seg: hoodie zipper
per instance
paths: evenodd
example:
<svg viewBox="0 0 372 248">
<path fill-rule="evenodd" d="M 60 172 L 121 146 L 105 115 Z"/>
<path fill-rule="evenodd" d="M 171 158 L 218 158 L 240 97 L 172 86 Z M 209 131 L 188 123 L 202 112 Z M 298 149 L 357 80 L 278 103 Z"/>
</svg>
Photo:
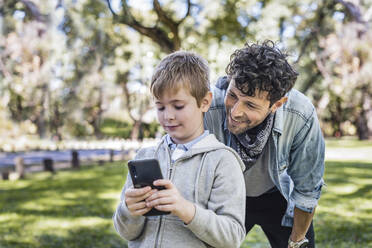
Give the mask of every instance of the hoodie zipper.
<svg viewBox="0 0 372 248">
<path fill-rule="evenodd" d="M 158 247 L 159 238 L 160 234 L 160 228 L 161 230 L 163 216 L 160 216 L 160 220 L 157 232 L 156 234 L 155 247 L 156 248 Z"/>
<path fill-rule="evenodd" d="M 163 216 L 160 216 L 160 221 L 157 231 L 155 243 L 155 248 L 159 247 L 158 246 L 159 238 L 162 224 L 163 220 Z M 170 164 L 169 173 L 168 179 L 171 180 L 172 172 L 174 164 L 173 163 L 171 159 L 171 155 L 169 149 L 168 150 Z"/>
<path fill-rule="evenodd" d="M 168 178 L 171 182 L 172 176 L 172 172 L 174 172 L 173 168 L 174 168 L 177 163 L 178 162 L 185 159 L 189 158 L 189 156 L 180 158 L 179 157 L 176 161 L 172 162 L 171 157 L 171 155 L 169 149 L 168 150 L 170 165 Z M 163 216 L 160 216 L 160 222 L 158 227 L 157 234 L 155 242 L 155 248 L 159 247 L 158 246 L 159 238 L 162 224 L 163 220 Z"/>
</svg>

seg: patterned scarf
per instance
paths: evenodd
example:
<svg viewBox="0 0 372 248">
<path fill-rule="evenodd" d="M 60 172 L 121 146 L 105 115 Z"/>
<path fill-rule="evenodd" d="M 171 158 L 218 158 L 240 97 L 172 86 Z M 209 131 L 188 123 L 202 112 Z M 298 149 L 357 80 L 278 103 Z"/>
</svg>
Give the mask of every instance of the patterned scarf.
<svg viewBox="0 0 372 248">
<path fill-rule="evenodd" d="M 261 124 L 256 127 L 236 136 L 232 135 L 234 139 L 235 147 L 233 147 L 237 152 L 240 156 L 246 166 L 246 170 L 250 169 L 254 164 L 257 160 L 261 154 L 265 146 L 270 135 L 274 120 L 274 115 L 272 112 Z"/>
</svg>

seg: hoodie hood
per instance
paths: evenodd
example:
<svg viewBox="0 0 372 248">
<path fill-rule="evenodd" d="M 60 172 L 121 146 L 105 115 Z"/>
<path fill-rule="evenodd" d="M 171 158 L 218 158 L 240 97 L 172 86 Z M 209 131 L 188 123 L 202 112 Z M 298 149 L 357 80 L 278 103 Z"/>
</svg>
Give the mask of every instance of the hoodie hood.
<svg viewBox="0 0 372 248">
<path fill-rule="evenodd" d="M 239 162 L 239 164 L 243 172 L 244 172 L 245 168 L 245 164 L 241 161 L 240 157 L 236 152 L 236 151 L 220 142 L 217 140 L 214 134 L 210 134 L 205 137 L 195 144 L 179 158 L 176 160 L 180 160 L 184 159 L 189 158 L 198 154 L 204 153 L 221 149 L 224 149 L 229 151 L 233 153 Z M 157 150 L 161 147 L 168 149 L 165 139 L 165 135 L 161 141 L 157 149 Z"/>
</svg>

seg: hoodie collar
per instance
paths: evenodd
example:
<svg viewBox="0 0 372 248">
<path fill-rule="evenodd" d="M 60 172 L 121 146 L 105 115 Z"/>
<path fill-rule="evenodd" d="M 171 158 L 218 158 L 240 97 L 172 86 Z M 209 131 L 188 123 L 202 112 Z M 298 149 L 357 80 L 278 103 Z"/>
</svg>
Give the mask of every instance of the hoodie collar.
<svg viewBox="0 0 372 248">
<path fill-rule="evenodd" d="M 174 143 L 172 139 L 169 134 L 166 134 L 165 141 L 165 142 L 169 147 L 172 151 L 173 150 L 177 148 L 182 150 L 187 151 L 195 144 L 201 140 L 208 135 L 209 135 L 209 131 L 207 130 L 205 130 L 201 135 L 194 139 L 186 143 L 182 144 L 178 144 Z"/>
</svg>

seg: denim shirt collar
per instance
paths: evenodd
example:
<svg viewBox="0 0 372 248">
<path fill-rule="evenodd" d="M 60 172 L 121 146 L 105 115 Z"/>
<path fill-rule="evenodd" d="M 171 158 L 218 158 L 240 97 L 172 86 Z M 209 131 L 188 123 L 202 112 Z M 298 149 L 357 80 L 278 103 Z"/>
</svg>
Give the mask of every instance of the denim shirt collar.
<svg viewBox="0 0 372 248">
<path fill-rule="evenodd" d="M 272 130 L 280 134 L 281 135 L 283 131 L 283 106 L 282 106 L 276 110 L 274 119 L 275 118 Z"/>
</svg>

